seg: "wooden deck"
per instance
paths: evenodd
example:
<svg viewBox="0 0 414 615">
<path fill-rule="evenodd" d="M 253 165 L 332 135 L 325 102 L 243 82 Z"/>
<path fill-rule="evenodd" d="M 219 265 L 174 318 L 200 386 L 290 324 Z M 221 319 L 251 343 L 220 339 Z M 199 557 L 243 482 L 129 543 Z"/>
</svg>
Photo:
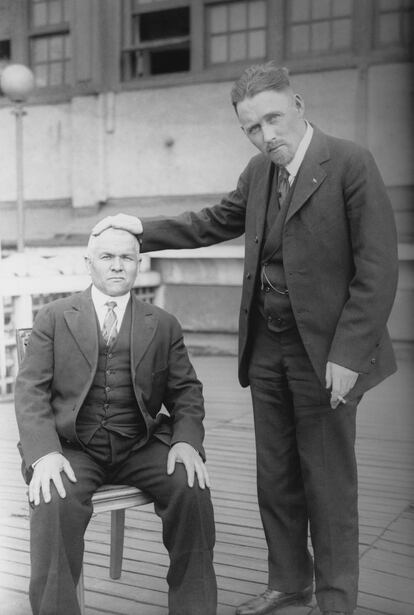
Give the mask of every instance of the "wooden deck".
<svg viewBox="0 0 414 615">
<path fill-rule="evenodd" d="M 413 358 L 406 354 L 401 358 L 399 372 L 367 395 L 359 410 L 357 448 L 360 482 L 360 553 L 361 575 L 358 615 L 414 615 L 414 415 L 412 411 L 414 395 Z M 200 378 L 204 382 L 207 412 L 206 427 L 206 444 L 216 518 L 217 538 L 215 561 L 219 590 L 219 615 L 232 615 L 237 604 L 265 588 L 267 567 L 265 543 L 258 512 L 255 488 L 255 456 L 249 393 L 239 387 L 236 381 L 236 361 L 229 357 L 196 358 L 194 362 Z M 85 575 L 87 615 L 167 615 L 167 589 L 166 584 L 167 556 L 160 537 L 160 523 L 150 506 L 127 511 L 123 572 L 120 580 L 113 581 L 108 578 L 109 516 L 104 513 L 93 518 L 86 534 Z M 2 402 L 0 406 L 1 418 L 0 449 L 0 612 L 4 615 L 30 615 L 27 593 L 29 572 L 28 514 L 16 447 L 17 432 L 11 403 Z M 314 603 L 309 607 L 292 607 L 277 611 L 282 615 L 315 615 L 319 612 Z"/>
</svg>

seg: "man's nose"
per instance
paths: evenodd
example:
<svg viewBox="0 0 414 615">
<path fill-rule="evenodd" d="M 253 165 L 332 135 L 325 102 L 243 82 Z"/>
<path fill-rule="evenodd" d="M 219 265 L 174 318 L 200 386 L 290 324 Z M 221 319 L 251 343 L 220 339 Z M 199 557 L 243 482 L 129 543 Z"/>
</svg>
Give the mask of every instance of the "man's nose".
<svg viewBox="0 0 414 615">
<path fill-rule="evenodd" d="M 123 266 L 122 259 L 119 257 L 114 257 L 112 260 L 111 264 L 111 268 L 114 270 L 122 270 Z"/>
<path fill-rule="evenodd" d="M 268 143 L 275 139 L 276 137 L 275 130 L 274 126 L 273 126 L 269 124 L 263 124 L 262 129 L 263 137 L 265 142 Z"/>
</svg>

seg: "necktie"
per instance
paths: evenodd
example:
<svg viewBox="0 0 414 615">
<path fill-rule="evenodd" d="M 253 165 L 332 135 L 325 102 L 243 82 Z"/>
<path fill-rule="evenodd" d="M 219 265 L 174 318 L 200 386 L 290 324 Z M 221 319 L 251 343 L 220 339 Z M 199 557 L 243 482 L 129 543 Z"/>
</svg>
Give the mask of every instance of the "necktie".
<svg viewBox="0 0 414 615">
<path fill-rule="evenodd" d="M 118 334 L 117 327 L 117 317 L 114 309 L 118 304 L 114 301 L 109 301 L 104 304 L 108 307 L 108 309 L 103 323 L 102 332 L 103 337 L 106 342 L 107 346 L 111 345 L 115 340 Z"/>
<path fill-rule="evenodd" d="M 277 187 L 279 203 L 280 208 L 282 207 L 285 200 L 290 187 L 289 180 L 289 173 L 285 167 L 280 166 L 278 169 Z"/>
</svg>

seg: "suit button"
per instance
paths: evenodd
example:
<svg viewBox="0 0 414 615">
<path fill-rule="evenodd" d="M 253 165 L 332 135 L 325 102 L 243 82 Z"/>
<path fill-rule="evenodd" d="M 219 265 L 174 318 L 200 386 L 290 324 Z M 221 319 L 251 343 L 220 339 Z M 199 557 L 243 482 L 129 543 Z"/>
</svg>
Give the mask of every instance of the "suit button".
<svg viewBox="0 0 414 615">
<path fill-rule="evenodd" d="M 254 241 L 256 243 L 258 243 L 258 237 L 256 234 Z"/>
<path fill-rule="evenodd" d="M 273 318 L 272 320 L 272 316 L 268 316 L 268 322 L 272 322 Z"/>
<path fill-rule="evenodd" d="M 266 293 L 270 292 L 270 286 L 266 285 L 265 287 L 265 291 Z"/>
<path fill-rule="evenodd" d="M 105 388 L 106 393 L 107 391 L 108 393 L 111 389 L 111 387 L 107 386 Z"/>
<path fill-rule="evenodd" d="M 111 358 L 113 357 L 113 354 L 112 353 L 108 353 L 108 357 Z"/>
<path fill-rule="evenodd" d="M 250 272 L 246 273 L 246 279 L 250 279 L 251 278 L 251 274 L 249 273 Z"/>
<path fill-rule="evenodd" d="M 372 363 L 370 364 L 374 364 L 372 365 L 376 364 L 376 359 L 374 358 L 372 358 L 370 362 Z"/>
</svg>

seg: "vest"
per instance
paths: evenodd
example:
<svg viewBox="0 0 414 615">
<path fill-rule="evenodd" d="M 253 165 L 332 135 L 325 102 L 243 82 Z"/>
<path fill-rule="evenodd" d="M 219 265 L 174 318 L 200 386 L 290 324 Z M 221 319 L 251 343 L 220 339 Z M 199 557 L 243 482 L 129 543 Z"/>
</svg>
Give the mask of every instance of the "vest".
<svg viewBox="0 0 414 615">
<path fill-rule="evenodd" d="M 273 173 L 272 187 L 268 204 L 268 208 L 278 208 L 279 211 L 271 228 L 268 227 L 268 221 L 272 219 L 271 215 L 267 215 L 265 238 L 261 254 L 261 272 L 265 266 L 267 281 L 261 274 L 260 286 L 256 291 L 258 309 L 261 315 L 266 319 L 268 328 L 276 332 L 283 332 L 296 326 L 293 312 L 288 294 L 282 294 L 286 287 L 286 281 L 284 268 L 282 247 L 283 243 L 283 229 L 294 189 L 295 183 L 291 186 L 282 208 L 279 207 L 277 192 L 277 174 Z M 274 288 L 283 291 L 278 293 Z"/>
<path fill-rule="evenodd" d="M 145 424 L 135 397 L 131 378 L 130 357 L 130 341 L 132 321 L 132 313 L 131 302 L 129 300 L 118 336 L 113 344 L 108 347 L 103 339 L 97 318 L 99 346 L 98 365 L 92 385 L 78 415 L 76 425 L 77 435 L 83 444 L 87 445 L 98 430 L 102 429 L 119 435 L 125 438 L 134 440 L 145 432 Z"/>
</svg>

